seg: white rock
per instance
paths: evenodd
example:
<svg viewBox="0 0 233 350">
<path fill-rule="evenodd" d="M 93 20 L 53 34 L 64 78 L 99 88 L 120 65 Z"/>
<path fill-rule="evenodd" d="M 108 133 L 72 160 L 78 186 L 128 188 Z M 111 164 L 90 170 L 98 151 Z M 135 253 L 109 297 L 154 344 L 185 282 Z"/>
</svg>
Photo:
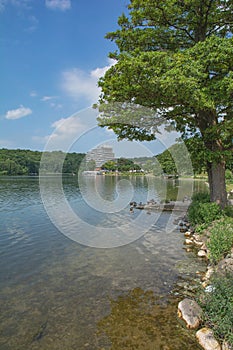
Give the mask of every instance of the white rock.
<svg viewBox="0 0 233 350">
<path fill-rule="evenodd" d="M 208 280 L 209 280 L 211 276 L 212 276 L 214 272 L 214 268 L 212 267 L 208 267 L 207 271 L 205 275 L 205 279 Z"/>
<path fill-rule="evenodd" d="M 193 300 L 188 298 L 185 298 L 185 299 L 178 303 L 178 316 L 183 319 L 186 323 L 187 328 L 194 329 L 198 327 L 200 323 L 201 319 L 202 310 L 198 304 Z"/>
<path fill-rule="evenodd" d="M 203 244 L 203 242 L 201 241 L 194 240 L 194 244 L 199 247 L 201 247 Z"/>
<path fill-rule="evenodd" d="M 198 330 L 196 334 L 196 336 L 200 345 L 206 350 L 221 350 L 221 346 L 220 345 L 214 337 L 213 331 L 211 329 L 205 328 L 201 328 L 203 329 Z"/>
<path fill-rule="evenodd" d="M 232 350 L 233 349 L 232 346 L 230 346 L 225 340 L 222 345 L 222 350 Z"/>
<path fill-rule="evenodd" d="M 215 287 L 211 285 L 209 285 L 205 288 L 205 292 L 207 293 L 211 293 L 215 291 Z"/>
<path fill-rule="evenodd" d="M 191 237 L 192 235 L 190 231 L 186 231 L 184 234 L 185 237 Z"/>
<path fill-rule="evenodd" d="M 190 239 L 185 239 L 185 244 L 188 245 L 192 245 L 193 243 L 194 242 Z"/>
<path fill-rule="evenodd" d="M 207 257 L 207 255 L 205 251 L 203 250 L 199 250 L 197 255 L 199 256 L 197 257 Z"/>
</svg>

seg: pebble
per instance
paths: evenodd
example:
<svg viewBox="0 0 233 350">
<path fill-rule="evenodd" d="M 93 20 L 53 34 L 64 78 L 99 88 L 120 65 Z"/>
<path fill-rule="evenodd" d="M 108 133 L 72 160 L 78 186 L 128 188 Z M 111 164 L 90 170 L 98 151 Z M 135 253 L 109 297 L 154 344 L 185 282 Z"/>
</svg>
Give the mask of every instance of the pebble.
<svg viewBox="0 0 233 350">
<path fill-rule="evenodd" d="M 185 239 L 185 244 L 188 245 L 192 245 L 193 243 L 194 242 L 190 239 Z"/>
<path fill-rule="evenodd" d="M 210 329 L 205 327 L 197 331 L 196 336 L 200 345 L 206 350 L 221 350 L 221 346 L 220 345 L 214 337 L 213 331 Z"/>
<path fill-rule="evenodd" d="M 199 256 L 197 257 L 206 258 L 207 257 L 207 253 L 203 250 L 199 250 L 197 255 Z"/>
</svg>

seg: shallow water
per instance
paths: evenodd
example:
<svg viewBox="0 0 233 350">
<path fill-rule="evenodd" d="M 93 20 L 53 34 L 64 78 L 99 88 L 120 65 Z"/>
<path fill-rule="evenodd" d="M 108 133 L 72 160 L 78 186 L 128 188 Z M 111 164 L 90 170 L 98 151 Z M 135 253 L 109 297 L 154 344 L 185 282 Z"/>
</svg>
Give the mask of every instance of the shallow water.
<svg viewBox="0 0 233 350">
<path fill-rule="evenodd" d="M 15 178 L 0 178 L 0 278 L 1 300 L 0 327 L 0 350 L 55 349 L 109 349 L 113 350 L 128 349 L 149 349 L 180 350 L 199 349 L 195 341 L 194 334 L 186 329 L 176 318 L 177 300 L 173 292 L 178 282 L 195 278 L 195 272 L 206 267 L 191 253 L 187 254 L 183 247 L 184 237 L 171 222 L 170 213 L 136 213 L 130 214 L 128 205 L 118 211 L 107 213 L 90 207 L 83 199 L 89 188 L 97 181 L 100 196 L 111 203 L 120 194 L 123 198 L 121 204 L 128 200 L 127 183 L 121 182 L 122 190 L 115 188 L 119 179 L 114 178 L 84 179 L 84 186 L 79 186 L 76 178 L 64 178 L 64 192 L 72 208 L 83 220 L 99 227 L 121 227 L 122 222 L 132 223 L 141 214 L 141 222 L 146 222 L 147 218 L 151 221 L 148 231 L 129 244 L 107 249 L 99 249 L 83 245 L 71 240 L 61 233 L 51 222 L 42 204 L 39 191 L 39 183 L 37 178 Z M 190 184 L 186 181 L 166 182 L 153 179 L 152 194 L 157 198 L 168 197 L 173 200 L 177 196 L 190 195 Z M 148 192 L 147 180 L 141 177 L 131 179 L 133 199 L 137 201 L 146 200 Z M 202 182 L 194 186 L 203 187 Z M 56 193 L 52 194 L 56 204 Z M 89 232 L 82 232 L 81 237 Z"/>
</svg>

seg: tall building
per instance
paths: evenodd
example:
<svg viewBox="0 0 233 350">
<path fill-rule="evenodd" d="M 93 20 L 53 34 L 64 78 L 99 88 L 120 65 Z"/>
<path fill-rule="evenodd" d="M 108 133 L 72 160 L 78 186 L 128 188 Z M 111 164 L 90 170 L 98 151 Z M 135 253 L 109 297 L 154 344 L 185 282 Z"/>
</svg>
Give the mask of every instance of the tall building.
<svg viewBox="0 0 233 350">
<path fill-rule="evenodd" d="M 113 160 L 115 157 L 115 155 L 111 146 L 107 145 L 102 145 L 88 152 L 86 156 L 86 161 L 94 160 L 96 165 L 96 168 L 100 168 L 106 161 Z"/>
</svg>

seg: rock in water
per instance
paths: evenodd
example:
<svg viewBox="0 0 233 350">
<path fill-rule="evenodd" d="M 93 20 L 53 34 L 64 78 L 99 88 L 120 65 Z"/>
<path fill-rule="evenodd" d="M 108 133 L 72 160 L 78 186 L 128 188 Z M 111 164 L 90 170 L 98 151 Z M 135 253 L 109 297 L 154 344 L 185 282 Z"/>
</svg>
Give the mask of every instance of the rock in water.
<svg viewBox="0 0 233 350">
<path fill-rule="evenodd" d="M 194 329 L 198 327 L 200 323 L 201 318 L 202 310 L 198 304 L 193 300 L 188 298 L 185 298 L 185 299 L 178 303 L 178 316 L 183 319 L 186 323 L 187 328 Z"/>
<path fill-rule="evenodd" d="M 203 328 L 198 331 L 197 330 L 196 336 L 200 345 L 206 350 L 221 350 L 221 346 L 220 345 L 214 337 L 213 332 L 211 329 L 207 328 Z"/>
</svg>

